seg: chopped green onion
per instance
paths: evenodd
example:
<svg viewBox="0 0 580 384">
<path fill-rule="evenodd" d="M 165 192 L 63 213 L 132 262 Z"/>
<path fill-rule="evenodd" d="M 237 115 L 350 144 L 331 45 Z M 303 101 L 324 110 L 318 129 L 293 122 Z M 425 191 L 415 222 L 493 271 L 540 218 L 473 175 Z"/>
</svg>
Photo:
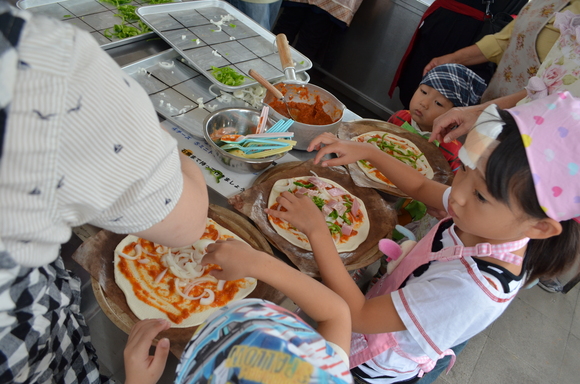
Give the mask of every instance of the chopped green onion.
<svg viewBox="0 0 580 384">
<path fill-rule="evenodd" d="M 232 68 L 228 66 L 220 68 L 212 66 L 211 74 L 220 82 L 226 85 L 233 86 L 238 86 L 242 84 L 245 80 L 246 76 L 240 74 Z"/>
</svg>

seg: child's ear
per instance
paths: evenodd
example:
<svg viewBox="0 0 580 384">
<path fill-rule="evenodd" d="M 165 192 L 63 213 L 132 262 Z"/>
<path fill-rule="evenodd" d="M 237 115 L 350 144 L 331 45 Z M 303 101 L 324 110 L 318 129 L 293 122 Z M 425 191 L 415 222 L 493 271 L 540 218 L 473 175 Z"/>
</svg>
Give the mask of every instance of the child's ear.
<svg viewBox="0 0 580 384">
<path fill-rule="evenodd" d="M 562 231 L 562 227 L 560 223 L 553 219 L 549 218 L 545 218 L 540 220 L 526 231 L 526 236 L 532 239 L 546 239 L 555 236 L 559 235 Z"/>
</svg>

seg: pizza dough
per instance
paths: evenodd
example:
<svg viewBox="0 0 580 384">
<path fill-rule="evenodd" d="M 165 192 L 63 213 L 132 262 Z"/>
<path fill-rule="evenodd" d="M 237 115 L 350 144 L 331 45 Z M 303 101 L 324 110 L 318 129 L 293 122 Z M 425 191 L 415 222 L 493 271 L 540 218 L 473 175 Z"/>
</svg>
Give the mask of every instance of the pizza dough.
<svg viewBox="0 0 580 384">
<path fill-rule="evenodd" d="M 269 196 L 268 205 L 269 209 L 278 209 L 278 204 L 275 199 L 285 191 L 296 193 L 307 194 L 321 210 L 325 214 L 327 223 L 338 252 L 348 252 L 356 250 L 361 243 L 365 241 L 369 233 L 370 227 L 369 218 L 363 202 L 334 181 L 314 176 L 304 176 L 278 180 L 273 186 Z M 277 233 L 292 244 L 308 251 L 313 250 L 305 234 L 299 231 L 287 222 L 268 215 L 268 220 Z"/>
<path fill-rule="evenodd" d="M 390 155 L 396 158 L 406 164 L 411 166 L 420 172 L 429 179 L 433 179 L 434 175 L 433 169 L 423 154 L 413 142 L 396 135 L 382 131 L 371 131 L 352 138 L 351 141 L 366 142 L 371 143 Z M 372 180 L 391 187 L 397 187 L 380 172 L 369 162 L 365 160 L 361 160 L 356 163 L 366 176 Z"/>
<path fill-rule="evenodd" d="M 205 270 L 198 263 L 204 255 L 207 246 L 219 239 L 233 238 L 243 241 L 240 237 L 208 218 L 205 233 L 199 241 L 190 246 L 181 248 L 167 248 L 132 235 L 123 239 L 115 249 L 114 260 L 115 281 L 125 295 L 129 307 L 139 319 L 156 318 L 166 318 L 177 328 L 184 328 L 201 324 L 212 312 L 231 301 L 243 298 L 250 294 L 258 284 L 254 278 L 248 278 L 218 283 L 217 279 L 207 273 L 214 268 L 208 265 Z"/>
</svg>

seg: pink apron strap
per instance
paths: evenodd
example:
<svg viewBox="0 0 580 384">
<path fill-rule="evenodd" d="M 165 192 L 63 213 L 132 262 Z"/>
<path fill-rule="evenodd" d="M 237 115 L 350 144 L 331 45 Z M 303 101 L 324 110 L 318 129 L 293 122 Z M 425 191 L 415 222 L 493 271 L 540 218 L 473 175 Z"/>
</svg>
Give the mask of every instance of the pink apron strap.
<svg viewBox="0 0 580 384">
<path fill-rule="evenodd" d="M 461 245 L 457 245 L 445 248 L 437 252 L 431 253 L 430 259 L 435 260 L 448 261 L 457 259 L 461 257 L 475 256 L 478 257 L 490 257 L 517 265 L 521 265 L 523 261 L 523 257 L 510 253 L 513 251 L 520 249 L 528 243 L 529 238 L 525 238 L 520 240 L 508 243 L 498 244 L 494 245 L 487 243 L 480 243 L 473 247 L 465 247 Z"/>
<path fill-rule="evenodd" d="M 417 363 L 420 369 L 419 377 L 421 377 L 427 372 L 431 371 L 435 366 L 438 360 L 437 360 L 433 360 L 425 356 L 419 357 L 415 357 L 411 356 L 406 353 L 397 345 L 395 347 L 391 347 L 394 352 L 403 357 L 413 361 Z M 445 356 L 451 356 L 451 359 L 445 373 L 448 373 L 453 366 L 456 360 L 455 352 L 451 349 L 447 349 L 441 353 L 438 358 L 439 360 Z"/>
</svg>

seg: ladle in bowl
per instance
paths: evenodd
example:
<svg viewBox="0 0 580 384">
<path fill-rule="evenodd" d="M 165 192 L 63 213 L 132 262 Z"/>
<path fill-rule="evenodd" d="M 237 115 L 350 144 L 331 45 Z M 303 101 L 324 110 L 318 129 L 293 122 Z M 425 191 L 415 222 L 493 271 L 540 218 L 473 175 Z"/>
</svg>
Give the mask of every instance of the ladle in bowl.
<svg viewBox="0 0 580 384">
<path fill-rule="evenodd" d="M 281 33 L 281 34 L 276 35 L 276 45 L 278 49 L 281 66 L 284 72 L 286 79 L 282 82 L 289 84 L 304 84 L 304 82 L 297 79 L 294 62 L 292 57 L 289 43 L 285 34 Z"/>
<path fill-rule="evenodd" d="M 253 69 L 250 69 L 249 74 L 254 79 L 268 90 L 270 91 L 272 95 L 283 103 L 286 107 L 288 114 L 292 119 L 296 121 L 296 116 L 298 116 L 299 112 L 296 108 L 292 108 L 288 105 L 288 101 L 285 96 L 285 95 L 261 75 Z"/>
</svg>

